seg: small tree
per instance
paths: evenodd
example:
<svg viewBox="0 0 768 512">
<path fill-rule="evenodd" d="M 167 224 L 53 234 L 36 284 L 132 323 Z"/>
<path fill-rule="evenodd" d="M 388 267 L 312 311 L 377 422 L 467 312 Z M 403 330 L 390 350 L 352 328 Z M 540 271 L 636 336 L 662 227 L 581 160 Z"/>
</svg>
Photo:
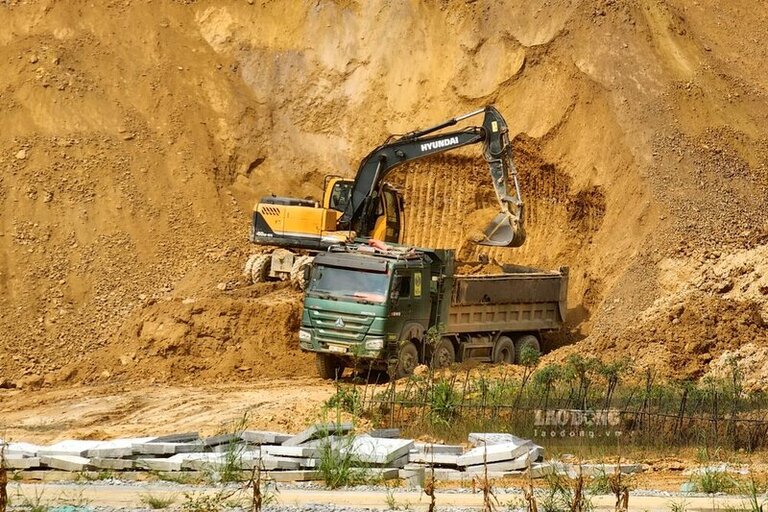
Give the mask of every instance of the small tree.
<svg viewBox="0 0 768 512">
<path fill-rule="evenodd" d="M 544 402 L 543 407 L 545 410 L 548 406 L 548 401 L 553 387 L 563 374 L 563 368 L 558 364 L 552 363 L 544 366 L 535 373 L 532 378 L 534 386 L 541 388 L 544 388 Z"/>
<path fill-rule="evenodd" d="M 578 389 L 576 395 L 576 401 L 579 407 L 583 409 L 587 409 L 587 402 L 589 387 L 591 383 L 591 372 L 599 365 L 599 361 L 594 358 L 585 358 L 578 354 L 572 354 L 567 358 L 566 365 L 566 374 L 569 378 L 578 382 Z"/>
<path fill-rule="evenodd" d="M 614 393 L 621 379 L 622 374 L 627 370 L 631 368 L 631 364 L 627 361 L 615 361 L 617 362 L 607 363 L 599 362 L 596 368 L 597 373 L 603 377 L 606 381 L 606 391 L 604 401 L 604 409 L 609 408 Z"/>
<path fill-rule="evenodd" d="M 519 363 L 524 366 L 524 372 L 519 391 L 514 405 L 517 406 L 519 402 L 527 382 L 530 377 L 533 370 L 538 364 L 540 360 L 540 354 L 534 347 L 526 346 L 521 350 Z"/>
</svg>

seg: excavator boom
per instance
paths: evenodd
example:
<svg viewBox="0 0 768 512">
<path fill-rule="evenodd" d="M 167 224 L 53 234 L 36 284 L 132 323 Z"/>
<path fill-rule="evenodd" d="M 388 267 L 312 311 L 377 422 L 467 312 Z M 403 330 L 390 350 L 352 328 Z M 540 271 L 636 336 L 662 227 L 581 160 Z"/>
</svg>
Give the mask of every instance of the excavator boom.
<svg viewBox="0 0 768 512">
<path fill-rule="evenodd" d="M 515 168 L 512 159 L 512 151 L 506 122 L 498 111 L 491 105 L 482 109 L 450 119 L 430 128 L 409 133 L 395 140 L 389 140 L 369 153 L 362 161 L 350 194 L 350 199 L 339 221 L 339 228 L 364 232 L 369 231 L 367 214 L 376 192 L 388 173 L 394 168 L 407 162 L 468 145 L 482 142 L 484 156 L 489 165 L 492 181 L 501 210 L 484 230 L 484 238 L 476 242 L 482 245 L 517 248 L 525 241 L 523 221 L 523 205 Z M 484 113 L 483 127 L 469 127 L 456 131 L 433 134 L 465 119 Z M 510 195 L 510 178 L 514 195 Z"/>
</svg>

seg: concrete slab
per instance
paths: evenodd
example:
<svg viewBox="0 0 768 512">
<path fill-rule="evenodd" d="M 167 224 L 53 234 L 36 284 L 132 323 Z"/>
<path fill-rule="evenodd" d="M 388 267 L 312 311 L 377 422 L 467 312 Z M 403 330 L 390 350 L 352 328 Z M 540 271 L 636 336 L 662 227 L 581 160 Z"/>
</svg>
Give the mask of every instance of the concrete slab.
<svg viewBox="0 0 768 512">
<path fill-rule="evenodd" d="M 301 464 L 308 459 L 303 459 L 266 455 L 262 455 L 261 458 L 253 454 L 243 454 L 242 460 L 242 466 L 244 470 L 250 470 L 256 467 L 260 467 L 265 470 L 269 471 L 274 470 L 298 470 L 302 467 Z"/>
<path fill-rule="evenodd" d="M 464 447 L 459 445 L 447 445 L 431 443 L 416 442 L 414 445 L 415 451 L 425 454 L 441 454 L 462 455 L 464 452 Z"/>
<path fill-rule="evenodd" d="M 454 454 L 436 453 L 435 454 L 419 452 L 410 453 L 410 458 L 411 462 L 423 463 L 423 464 L 439 466 L 452 466 L 454 467 L 458 465 L 458 461 L 459 455 Z"/>
<path fill-rule="evenodd" d="M 22 442 L 11 442 L 7 444 L 6 443 L 4 453 L 7 455 L 20 455 L 26 457 L 36 457 L 38 454 L 40 449 L 45 448 L 38 445 Z"/>
<path fill-rule="evenodd" d="M 121 471 L 133 469 L 135 460 L 131 459 L 105 458 L 95 457 L 90 459 L 91 465 L 99 469 L 117 470 Z"/>
<path fill-rule="evenodd" d="M 344 445 L 345 441 L 348 445 L 349 441 L 349 438 L 345 438 L 341 436 L 337 436 L 331 435 L 332 436 L 325 437 L 318 439 L 314 439 L 306 442 L 301 445 L 303 447 L 316 448 L 322 450 L 326 448 L 329 444 L 333 448 L 338 448 Z"/>
<path fill-rule="evenodd" d="M 35 468 L 40 467 L 41 463 L 39 457 L 25 457 L 14 455 L 5 455 L 5 467 L 8 469 L 15 470 Z"/>
<path fill-rule="evenodd" d="M 368 435 L 372 437 L 379 438 L 390 438 L 392 439 L 400 437 L 400 428 L 391 428 L 389 429 L 376 429 L 369 432 Z"/>
<path fill-rule="evenodd" d="M 340 448 L 342 453 L 351 453 L 363 463 L 388 464 L 409 453 L 414 444 L 413 440 L 399 439 L 390 439 L 374 438 L 367 436 L 360 436 L 352 439 L 348 445 Z"/>
<path fill-rule="evenodd" d="M 134 468 L 139 469 L 143 469 L 152 471 L 171 472 L 182 471 L 182 462 L 179 460 L 170 460 L 170 458 L 140 458 L 134 461 Z"/>
<path fill-rule="evenodd" d="M 297 446 L 302 444 L 315 438 L 324 437 L 336 434 L 343 434 L 352 430 L 353 426 L 352 424 L 347 422 L 348 423 L 333 423 L 315 424 L 298 434 L 283 442 L 282 446 Z"/>
<path fill-rule="evenodd" d="M 155 438 L 152 442 L 165 443 L 183 443 L 196 441 L 200 439 L 198 432 L 185 432 L 187 433 L 182 433 L 166 435 Z"/>
<path fill-rule="evenodd" d="M 98 446 L 103 441 L 75 440 L 65 440 L 52 445 L 40 448 L 37 453 L 40 456 L 58 456 L 62 455 L 71 456 L 86 457 L 89 450 Z"/>
<path fill-rule="evenodd" d="M 92 458 L 113 459 L 117 458 L 130 457 L 133 453 L 133 446 L 137 444 L 144 444 L 157 438 L 152 437 L 143 437 L 141 438 L 135 438 L 117 439 L 109 441 L 104 441 L 100 442 L 92 448 L 88 450 L 85 456 Z"/>
<path fill-rule="evenodd" d="M 529 441 L 511 442 L 474 448 L 462 455 L 458 457 L 458 466 L 465 466 L 512 460 L 524 454 L 526 454 L 535 446 Z"/>
<path fill-rule="evenodd" d="M 530 478 L 542 478 L 549 475 L 558 474 L 556 473 L 565 474 L 566 472 L 565 465 L 559 462 L 553 461 L 549 461 L 541 463 L 533 463 L 530 469 Z"/>
<path fill-rule="evenodd" d="M 271 471 L 267 474 L 269 478 L 277 482 L 287 482 L 304 481 L 321 480 L 322 478 L 319 471 L 309 470 L 294 470 L 292 471 Z"/>
<path fill-rule="evenodd" d="M 301 446 L 269 445 L 262 447 L 262 453 L 269 455 L 289 457 L 309 458 L 314 457 L 319 457 L 321 453 L 321 448 Z"/>
<path fill-rule="evenodd" d="M 507 433 L 469 433 L 468 440 L 471 445 L 475 447 L 498 444 L 511 443 L 520 443 L 526 441 L 526 439 Z"/>
<path fill-rule="evenodd" d="M 220 453 L 226 453 L 233 449 L 235 453 L 239 453 L 247 450 L 254 445 L 251 445 L 241 440 L 233 444 L 224 444 L 207 447 L 205 447 L 213 452 Z"/>
<path fill-rule="evenodd" d="M 293 437 L 291 434 L 267 431 L 254 431 L 246 430 L 241 433 L 240 436 L 242 440 L 250 444 L 258 445 L 271 444 L 281 444 Z"/>
<path fill-rule="evenodd" d="M 390 480 L 399 478 L 399 468 L 369 468 L 365 470 L 366 474 L 369 478 L 377 480 L 382 481 Z"/>
<path fill-rule="evenodd" d="M 83 471 L 91 468 L 89 459 L 87 458 L 74 455 L 45 455 L 40 457 L 40 464 L 49 468 L 75 472 Z"/>
<path fill-rule="evenodd" d="M 240 434 L 232 433 L 228 433 L 209 437 L 202 440 L 202 444 L 207 447 L 211 447 L 218 446 L 222 445 L 227 446 L 240 441 L 241 437 Z"/>
<path fill-rule="evenodd" d="M 398 477 L 405 481 L 406 485 L 413 487 L 422 487 L 424 483 L 425 477 L 425 467 L 417 467 L 419 468 L 407 469 L 400 469 L 398 472 Z"/>
<path fill-rule="evenodd" d="M 320 463 L 320 459 L 316 458 L 306 458 L 302 459 L 298 459 L 301 469 L 313 469 L 318 468 Z"/>
<path fill-rule="evenodd" d="M 134 444 L 132 448 L 134 454 L 147 455 L 172 455 L 180 453 L 188 453 L 199 452 L 202 448 L 202 444 L 199 442 L 186 442 L 182 443 L 168 442 L 158 442 L 155 441 L 151 442 Z"/>
<path fill-rule="evenodd" d="M 48 469 L 44 469 L 42 470 L 22 470 L 18 472 L 18 474 L 22 480 L 26 480 L 31 481 L 31 480 L 47 482 L 55 482 L 74 481 L 80 479 L 81 477 L 80 473 L 76 472 L 63 471 Z"/>
<path fill-rule="evenodd" d="M 526 453 L 512 460 L 491 463 L 487 464 L 487 470 L 490 472 L 504 472 L 515 471 L 522 472 L 534 463 L 534 459 L 531 458 L 537 455 L 535 448 L 532 453 Z M 479 465 L 474 465 L 466 466 L 465 470 L 468 472 L 477 473 L 485 473 L 485 465 L 481 464 Z"/>
<path fill-rule="evenodd" d="M 410 454 L 407 454 L 389 463 L 383 465 L 371 464 L 371 468 L 390 469 L 399 469 L 405 467 L 409 462 L 409 458 Z M 302 468 L 308 469 L 317 468 L 320 462 L 320 458 L 305 458 L 301 459 L 294 459 L 298 460 Z"/>
<path fill-rule="evenodd" d="M 180 461 L 182 470 L 194 470 L 198 471 L 206 469 L 212 469 L 226 465 L 228 461 L 226 454 L 218 453 L 181 453 L 168 458 L 169 460 Z M 235 459 L 239 467 L 243 467 L 239 460 Z"/>
<path fill-rule="evenodd" d="M 446 481 L 467 480 L 471 478 L 467 473 L 455 469 L 441 468 L 434 468 L 434 471 L 428 468 L 425 472 L 425 479 L 430 479 L 433 473 L 435 480 L 440 481 Z"/>
<path fill-rule="evenodd" d="M 410 453 L 407 453 L 399 458 L 385 464 L 384 467 L 389 468 L 393 468 L 398 469 L 403 467 L 410 462 Z"/>
</svg>

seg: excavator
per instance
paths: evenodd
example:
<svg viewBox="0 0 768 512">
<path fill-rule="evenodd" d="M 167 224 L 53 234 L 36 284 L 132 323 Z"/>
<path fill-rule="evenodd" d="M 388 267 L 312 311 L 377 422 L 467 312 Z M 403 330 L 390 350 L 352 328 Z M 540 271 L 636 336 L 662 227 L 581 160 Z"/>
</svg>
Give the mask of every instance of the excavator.
<svg viewBox="0 0 768 512">
<path fill-rule="evenodd" d="M 297 287 L 303 289 L 305 268 L 316 254 L 333 245 L 348 243 L 358 239 L 379 240 L 385 242 L 401 243 L 403 238 L 403 199 L 399 191 L 384 181 L 387 175 L 399 165 L 432 155 L 479 143 L 483 143 L 483 155 L 487 163 L 501 211 L 494 217 L 476 242 L 480 245 L 502 247 L 519 247 L 524 243 L 523 205 L 506 122 L 497 109 L 491 105 L 450 119 L 428 128 L 401 135 L 392 135 L 363 159 L 353 180 L 326 175 L 322 205 L 312 200 L 272 196 L 264 197 L 254 206 L 249 239 L 255 244 L 273 248 L 250 256 L 243 273 L 254 283 L 277 279 L 289 279 Z M 443 130 L 464 120 L 479 115 L 484 115 L 482 126 L 470 126 L 454 131 Z M 510 179 L 514 190 L 512 196 L 509 190 Z"/>
</svg>

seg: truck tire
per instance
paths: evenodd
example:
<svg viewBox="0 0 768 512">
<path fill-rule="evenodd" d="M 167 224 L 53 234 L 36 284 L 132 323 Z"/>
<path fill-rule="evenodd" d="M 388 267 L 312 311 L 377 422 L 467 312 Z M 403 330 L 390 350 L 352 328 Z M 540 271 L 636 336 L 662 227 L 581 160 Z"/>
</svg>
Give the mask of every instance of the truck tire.
<svg viewBox="0 0 768 512">
<path fill-rule="evenodd" d="M 456 356 L 454 347 L 450 339 L 446 338 L 441 338 L 437 343 L 430 357 L 430 366 L 434 369 L 445 368 L 455 363 Z"/>
<path fill-rule="evenodd" d="M 413 374 L 414 370 L 419 363 L 419 355 L 416 346 L 411 342 L 405 342 L 400 348 L 398 355 L 398 360 L 395 375 L 396 378 L 401 378 Z"/>
<path fill-rule="evenodd" d="M 306 290 L 307 283 L 304 276 L 304 270 L 307 265 L 311 264 L 313 257 L 304 255 L 305 256 L 299 256 L 295 258 L 291 271 L 290 278 L 292 285 L 296 288 L 302 291 Z"/>
<path fill-rule="evenodd" d="M 500 363 L 513 364 L 516 359 L 516 350 L 513 342 L 508 336 L 500 336 L 496 341 L 493 352 L 493 362 L 497 364 Z"/>
<path fill-rule="evenodd" d="M 541 354 L 540 344 L 537 337 L 529 334 L 530 335 L 524 335 L 518 338 L 515 343 L 515 355 L 517 363 L 521 365 L 521 356 L 523 351 L 526 347 L 530 347 L 534 349 L 539 354 Z"/>
<path fill-rule="evenodd" d="M 316 366 L 319 376 L 324 379 L 333 380 L 341 376 L 344 368 L 342 361 L 337 357 L 330 354 L 322 353 L 316 353 Z"/>
<path fill-rule="evenodd" d="M 250 257 L 246 265 L 247 278 L 249 278 L 251 283 L 255 283 L 266 282 L 269 277 L 269 270 L 271 258 L 270 254 L 258 254 Z"/>
</svg>

